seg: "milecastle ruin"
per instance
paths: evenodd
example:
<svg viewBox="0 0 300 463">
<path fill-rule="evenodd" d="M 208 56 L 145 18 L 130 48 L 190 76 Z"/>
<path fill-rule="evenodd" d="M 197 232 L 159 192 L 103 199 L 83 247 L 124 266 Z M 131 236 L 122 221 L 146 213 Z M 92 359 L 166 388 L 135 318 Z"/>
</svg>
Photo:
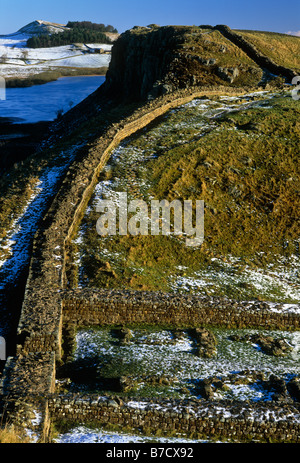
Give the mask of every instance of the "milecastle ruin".
<svg viewBox="0 0 300 463">
<path fill-rule="evenodd" d="M 191 86 L 156 97 L 142 104 L 124 117 L 120 113 L 93 142 L 86 146 L 70 167 L 47 213 L 35 234 L 29 271 L 22 308 L 17 330 L 15 354 L 8 357 L 1 379 L 1 400 L 2 412 L 8 423 L 34 430 L 42 443 L 51 441 L 51 425 L 60 420 L 76 423 L 97 422 L 98 426 L 115 425 L 132 430 L 155 433 L 159 430 L 167 434 L 174 433 L 201 438 L 220 438 L 241 441 L 258 440 L 276 442 L 299 442 L 300 428 L 299 398 L 292 403 L 244 403 L 240 401 L 204 399 L 165 399 L 149 398 L 142 409 L 134 405 L 134 398 L 130 397 L 90 395 L 86 394 L 64 394 L 58 391 L 56 385 L 56 372 L 73 349 L 77 329 L 86 326 L 121 326 L 155 325 L 176 328 L 192 328 L 210 326 L 237 328 L 260 328 L 266 330 L 299 330 L 300 320 L 299 313 L 286 313 L 278 311 L 270 311 L 267 305 L 259 301 L 244 303 L 218 298 L 121 290 L 78 289 L 70 287 L 67 274 L 70 263 L 69 246 L 96 184 L 99 174 L 105 165 L 112 151 L 122 141 L 171 109 L 201 97 L 227 94 L 234 95 L 243 95 L 250 89 L 241 88 L 208 86 L 204 87 Z"/>
</svg>

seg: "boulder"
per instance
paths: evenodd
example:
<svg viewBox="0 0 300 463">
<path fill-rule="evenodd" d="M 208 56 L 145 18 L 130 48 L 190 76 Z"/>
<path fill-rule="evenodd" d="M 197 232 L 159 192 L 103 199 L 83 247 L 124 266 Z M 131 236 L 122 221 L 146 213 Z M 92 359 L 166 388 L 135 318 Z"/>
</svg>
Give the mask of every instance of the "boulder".
<svg viewBox="0 0 300 463">
<path fill-rule="evenodd" d="M 196 344 L 196 354 L 200 357 L 206 358 L 210 358 L 216 355 L 217 351 L 216 349 L 217 343 L 216 339 L 213 333 L 205 328 L 195 328 L 192 332 L 192 336 L 195 340 Z"/>
<path fill-rule="evenodd" d="M 208 400 L 213 398 L 214 394 L 214 391 L 211 382 L 207 377 L 200 382 L 200 391 L 203 398 Z"/>
<path fill-rule="evenodd" d="M 239 69 L 236 67 L 232 68 L 228 68 L 218 67 L 217 70 L 217 75 L 222 79 L 230 83 L 234 82 L 234 81 L 239 75 Z"/>
<path fill-rule="evenodd" d="M 234 341 L 247 342 L 251 342 L 258 345 L 264 353 L 275 356 L 280 357 L 286 356 L 292 349 L 288 342 L 281 338 L 275 338 L 269 335 L 265 335 L 261 333 L 256 334 L 252 334 L 240 335 L 241 334 L 232 335 L 228 338 Z"/>
<path fill-rule="evenodd" d="M 273 392 L 273 400 L 279 402 L 285 402 L 289 401 L 289 396 L 286 383 L 284 379 L 280 378 L 273 374 L 271 374 L 268 381 L 265 382 L 265 387 L 271 392 Z"/>
<path fill-rule="evenodd" d="M 300 378 L 298 377 L 296 377 L 287 383 L 287 388 L 291 396 L 295 401 L 300 402 Z"/>
<path fill-rule="evenodd" d="M 114 330 L 114 333 L 117 338 L 118 338 L 121 345 L 128 344 L 131 340 L 133 336 L 132 332 L 129 328 L 123 327 L 122 327 Z"/>
</svg>

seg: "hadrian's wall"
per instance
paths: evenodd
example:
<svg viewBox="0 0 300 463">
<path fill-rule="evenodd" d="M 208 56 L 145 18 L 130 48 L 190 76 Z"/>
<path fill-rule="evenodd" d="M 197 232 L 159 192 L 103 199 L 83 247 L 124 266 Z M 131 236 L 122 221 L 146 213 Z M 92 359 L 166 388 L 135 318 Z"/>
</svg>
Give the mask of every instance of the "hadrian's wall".
<svg viewBox="0 0 300 463">
<path fill-rule="evenodd" d="M 267 70 L 271 73 L 275 75 L 279 75 L 284 77 L 288 80 L 289 84 L 293 78 L 298 74 L 291 69 L 283 66 L 278 65 L 271 59 L 267 56 L 262 53 L 251 43 L 242 35 L 236 32 L 231 29 L 226 25 L 218 25 L 213 28 L 220 32 L 228 39 L 242 50 L 255 62 L 263 69 Z"/>
<path fill-rule="evenodd" d="M 63 315 L 64 325 L 72 324 L 76 326 L 98 325 L 102 326 L 109 325 L 154 325 L 179 327 L 216 326 L 231 328 L 245 328 L 293 330 L 299 329 L 300 323 L 299 313 L 283 313 L 281 304 L 273 304 L 272 311 L 267 303 L 257 301 L 249 302 L 239 302 L 224 298 L 211 297 L 199 295 L 189 295 L 170 293 L 123 290 L 108 290 L 74 289 L 66 292 L 63 302 Z"/>
<path fill-rule="evenodd" d="M 11 421 L 18 423 L 31 423 L 33 409 L 37 409 L 41 415 L 41 439 L 47 440 L 54 408 L 56 417 L 60 413 L 51 398 L 55 393 L 55 379 L 56 365 L 62 361 L 63 325 L 136 323 L 140 321 L 158 324 L 163 323 L 175 325 L 183 322 L 187 325 L 193 324 L 241 323 L 247 326 L 248 322 L 270 328 L 279 327 L 287 329 L 298 329 L 300 317 L 261 312 L 261 307 L 246 308 L 234 306 L 230 301 L 210 300 L 189 301 L 177 300 L 168 300 L 147 294 L 144 301 L 136 294 L 132 297 L 125 294 L 117 296 L 112 293 L 86 293 L 68 289 L 66 274 L 66 266 L 68 262 L 68 244 L 73 235 L 96 185 L 98 176 L 108 159 L 112 150 L 124 139 L 145 126 L 168 110 L 188 102 L 197 97 L 225 94 L 241 94 L 246 91 L 229 88 L 200 88 L 192 88 L 162 97 L 143 106 L 124 119 L 120 115 L 119 120 L 112 123 L 94 143 L 87 146 L 70 168 L 51 206 L 43 220 L 34 238 L 31 262 L 17 334 L 17 344 L 16 355 L 8 359 L 2 376 L 1 387 L 1 396 L 3 405 Z"/>
<path fill-rule="evenodd" d="M 31 262 L 29 272 L 18 330 L 18 353 L 49 349 L 49 342 L 52 343 L 52 348 L 56 353 L 58 360 L 61 356 L 62 302 L 60 291 L 67 287 L 66 268 L 68 261 L 67 249 L 69 241 L 75 232 L 87 204 L 96 186 L 99 174 L 107 161 L 113 149 L 124 139 L 146 126 L 156 118 L 173 108 L 189 102 L 193 99 L 207 95 L 234 94 L 244 94 L 245 90 L 228 88 L 224 87 L 217 90 L 213 88 L 192 88 L 159 98 L 144 105 L 125 119 L 119 116 L 119 121 L 112 124 L 105 130 L 104 134 L 92 144 L 86 147 L 83 155 L 81 152 L 80 158 L 72 164 L 59 190 L 34 239 Z"/>
</svg>

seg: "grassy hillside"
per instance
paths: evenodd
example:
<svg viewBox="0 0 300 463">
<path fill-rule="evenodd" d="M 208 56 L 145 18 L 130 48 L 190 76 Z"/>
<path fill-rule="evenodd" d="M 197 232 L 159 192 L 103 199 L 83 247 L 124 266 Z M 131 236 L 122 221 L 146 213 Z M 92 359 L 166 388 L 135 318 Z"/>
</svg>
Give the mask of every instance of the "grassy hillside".
<svg viewBox="0 0 300 463">
<path fill-rule="evenodd" d="M 297 293 L 295 256 L 299 256 L 299 184 L 300 176 L 297 148 L 300 132 L 298 104 L 287 94 L 274 95 L 270 93 L 238 99 L 198 100 L 171 112 L 152 128 L 132 138 L 115 151 L 101 178 L 75 243 L 80 264 L 79 273 L 80 284 L 91 286 L 130 287 L 137 289 L 166 290 L 183 290 L 200 289 L 212 295 L 224 295 L 239 298 L 258 298 L 280 301 L 294 301 Z M 118 198 L 118 192 L 126 191 L 129 199 L 192 199 L 203 199 L 205 203 L 205 241 L 200 248 L 190 248 L 185 245 L 185 236 L 116 236 L 100 237 L 96 232 L 96 222 L 100 215 L 95 209 L 99 198 Z M 273 280 L 270 275 L 283 271 L 286 276 Z M 285 277 L 289 282 L 289 290 L 280 286 Z"/>
<path fill-rule="evenodd" d="M 295 36 L 284 34 L 270 32 L 252 31 L 239 30 L 235 32 L 239 33 L 252 44 L 261 52 L 273 60 L 276 64 L 291 68 L 300 74 L 300 38 Z"/>
<path fill-rule="evenodd" d="M 227 39 L 217 30 L 216 30 L 201 27 L 185 33 L 184 38 L 184 43 L 183 47 L 186 52 L 190 51 L 192 53 L 206 59 L 214 58 L 219 66 L 232 66 L 242 64 L 250 66 L 256 66 L 256 64 L 239 48 Z"/>
<path fill-rule="evenodd" d="M 299 164 L 297 155 L 299 136 L 299 104 L 291 98 L 289 92 L 280 94 L 277 89 L 277 97 L 270 93 L 239 98 L 200 100 L 171 112 L 144 132 L 132 138 L 115 152 L 101 177 L 98 188 L 79 232 L 79 244 L 74 246 L 74 253 L 79 252 L 79 284 L 94 286 L 131 287 L 137 289 L 149 289 L 178 290 L 180 281 L 183 290 L 200 287 L 210 294 L 228 295 L 239 298 L 257 297 L 288 301 L 295 300 L 299 252 Z M 95 212 L 95 202 L 107 186 L 108 194 L 114 195 L 119 191 L 127 191 L 132 198 L 183 199 L 203 199 L 205 203 L 205 241 L 198 250 L 185 247 L 185 237 L 149 236 L 102 238 L 96 232 L 96 224 L 99 214 Z M 208 27 L 179 27 L 166 29 L 167 39 L 174 40 L 176 53 L 184 55 L 180 61 L 175 54 L 170 61 L 180 75 L 197 76 L 202 85 L 224 83 L 215 73 L 218 69 L 239 66 L 240 72 L 232 85 L 257 84 L 263 74 L 258 66 L 243 52 L 229 41 L 218 31 Z M 69 153 L 106 123 L 104 113 L 99 112 L 84 128 L 79 129 L 72 139 L 63 137 L 58 147 L 52 148 L 17 164 L 1 179 L 2 197 L 0 206 L 1 228 L 0 232 L 1 248 L 0 259 L 4 259 L 10 254 L 9 241 L 14 222 L 39 190 L 41 175 L 67 167 Z M 260 289 L 251 277 L 262 275 L 266 278 L 273 269 L 283 270 L 290 289 L 286 291 L 276 280 Z M 147 28 L 137 28 L 132 33 L 130 40 L 136 35 L 146 40 Z M 296 37 L 274 34 L 293 43 L 300 43 Z M 208 65 L 198 62 L 194 57 L 216 62 Z M 268 33 L 250 32 L 255 37 L 261 37 Z M 115 66 L 119 72 L 120 66 L 116 60 Z"/>
</svg>

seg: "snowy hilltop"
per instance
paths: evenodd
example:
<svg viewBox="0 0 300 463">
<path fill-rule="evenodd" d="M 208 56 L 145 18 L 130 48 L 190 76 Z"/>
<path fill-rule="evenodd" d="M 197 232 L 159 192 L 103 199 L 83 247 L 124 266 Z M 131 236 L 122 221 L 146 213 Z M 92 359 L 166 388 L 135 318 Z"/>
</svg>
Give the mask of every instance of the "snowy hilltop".
<svg viewBox="0 0 300 463">
<path fill-rule="evenodd" d="M 27 44 L 27 40 L 34 36 L 57 34 L 70 29 L 64 25 L 45 21 L 37 20 L 21 28 L 17 32 L 5 35 L 0 35 L 0 75 L 5 78 L 25 78 L 46 71 L 50 71 L 79 69 L 94 69 L 107 68 L 110 61 L 112 44 L 104 43 L 71 43 L 67 45 L 43 48 L 28 48 Z"/>
</svg>

